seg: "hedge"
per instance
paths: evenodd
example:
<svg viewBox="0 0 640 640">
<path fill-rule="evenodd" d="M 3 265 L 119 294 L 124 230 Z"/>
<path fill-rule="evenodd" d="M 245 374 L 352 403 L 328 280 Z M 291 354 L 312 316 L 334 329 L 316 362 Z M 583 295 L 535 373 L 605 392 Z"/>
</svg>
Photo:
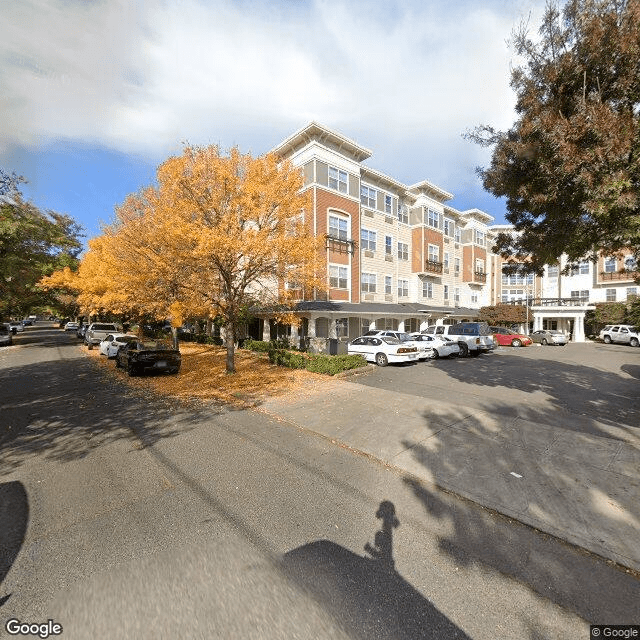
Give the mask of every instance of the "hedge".
<svg viewBox="0 0 640 640">
<path fill-rule="evenodd" d="M 270 349 L 268 352 L 270 362 L 277 365 L 297 369 L 305 369 L 311 372 L 332 375 L 348 370 L 364 366 L 367 364 L 365 359 L 359 355 L 338 355 L 338 356 L 323 354 L 306 354 L 279 349 Z"/>
</svg>

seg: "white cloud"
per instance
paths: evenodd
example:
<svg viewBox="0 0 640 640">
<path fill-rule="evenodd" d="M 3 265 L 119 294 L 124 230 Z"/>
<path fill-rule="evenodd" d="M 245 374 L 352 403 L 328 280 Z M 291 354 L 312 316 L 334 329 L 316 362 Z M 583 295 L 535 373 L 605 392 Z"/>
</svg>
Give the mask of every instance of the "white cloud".
<svg viewBox="0 0 640 640">
<path fill-rule="evenodd" d="M 508 86 L 509 56 L 505 41 L 530 4 L 493 0 L 454 3 L 410 1 L 357 3 L 347 0 L 283 1 L 276 3 L 263 0 L 201 2 L 197 0 L 133 3 L 126 1 L 26 0 L 12 3 L 5 18 L 5 33 L 0 45 L 0 83 L 6 95 L 0 101 L 0 139 L 11 145 L 34 147 L 59 138 L 93 142 L 116 150 L 160 158 L 179 147 L 180 142 L 238 144 L 258 153 L 314 118 L 375 149 L 372 164 L 386 172 L 394 170 L 421 172 L 419 162 L 444 164 L 469 146 L 458 139 L 463 130 L 484 122 L 506 128 L 512 120 L 513 96 Z M 401 153 L 403 148 L 413 150 L 406 165 L 384 148 Z M 478 163 L 483 151 L 467 151 L 472 166 Z M 531 0 L 538 13 L 545 0 Z"/>
</svg>

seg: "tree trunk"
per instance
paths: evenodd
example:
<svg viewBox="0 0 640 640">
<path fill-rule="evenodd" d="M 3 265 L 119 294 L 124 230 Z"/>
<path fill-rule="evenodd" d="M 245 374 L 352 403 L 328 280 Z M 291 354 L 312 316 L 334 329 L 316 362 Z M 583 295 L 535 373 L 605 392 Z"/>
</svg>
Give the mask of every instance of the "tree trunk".
<svg viewBox="0 0 640 640">
<path fill-rule="evenodd" d="M 236 372 L 235 367 L 234 353 L 235 349 L 235 334 L 234 329 L 232 325 L 225 325 L 225 343 L 227 352 L 226 359 L 226 373 L 231 374 Z"/>
<path fill-rule="evenodd" d="M 171 328 L 172 340 L 172 345 L 174 349 L 178 350 L 179 348 L 178 332 L 178 328 L 174 327 Z"/>
</svg>

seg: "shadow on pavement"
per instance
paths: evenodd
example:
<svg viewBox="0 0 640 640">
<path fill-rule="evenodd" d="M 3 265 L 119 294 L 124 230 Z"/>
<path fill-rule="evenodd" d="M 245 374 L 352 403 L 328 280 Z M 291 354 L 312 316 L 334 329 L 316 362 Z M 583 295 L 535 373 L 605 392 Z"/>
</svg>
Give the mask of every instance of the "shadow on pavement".
<svg viewBox="0 0 640 640">
<path fill-rule="evenodd" d="M 17 481 L 0 483 L 0 586 L 2 585 L 22 546 L 26 534 L 29 518 L 29 506 L 28 497 L 24 485 Z M 10 598 L 10 594 L 0 598 L 0 608 Z"/>
<path fill-rule="evenodd" d="M 392 530 L 399 525 L 393 504 L 384 500 L 375 515 L 382 520 L 382 526 L 375 536 L 375 544 L 364 546 L 371 557 L 362 557 L 339 545 L 327 540 L 316 541 L 285 553 L 281 565 L 287 576 L 310 594 L 332 615 L 351 637 L 363 640 L 429 639 L 470 640 L 469 636 L 443 614 L 395 571 L 392 555 Z"/>
</svg>

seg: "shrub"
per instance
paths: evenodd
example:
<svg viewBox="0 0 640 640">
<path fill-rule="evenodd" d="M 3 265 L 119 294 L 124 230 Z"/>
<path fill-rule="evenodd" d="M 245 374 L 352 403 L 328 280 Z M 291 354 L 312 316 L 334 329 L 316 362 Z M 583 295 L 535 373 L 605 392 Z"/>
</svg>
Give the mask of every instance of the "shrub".
<svg viewBox="0 0 640 640">
<path fill-rule="evenodd" d="M 323 354 L 316 354 L 307 359 L 306 369 L 311 372 L 319 373 L 329 375 L 334 375 L 340 372 L 364 366 L 367 364 L 365 359 L 359 355 L 343 355 L 335 356 Z"/>
<path fill-rule="evenodd" d="M 244 348 L 256 352 L 266 353 L 273 349 L 272 343 L 268 342 L 256 340 L 248 339 L 244 343 Z"/>
</svg>

